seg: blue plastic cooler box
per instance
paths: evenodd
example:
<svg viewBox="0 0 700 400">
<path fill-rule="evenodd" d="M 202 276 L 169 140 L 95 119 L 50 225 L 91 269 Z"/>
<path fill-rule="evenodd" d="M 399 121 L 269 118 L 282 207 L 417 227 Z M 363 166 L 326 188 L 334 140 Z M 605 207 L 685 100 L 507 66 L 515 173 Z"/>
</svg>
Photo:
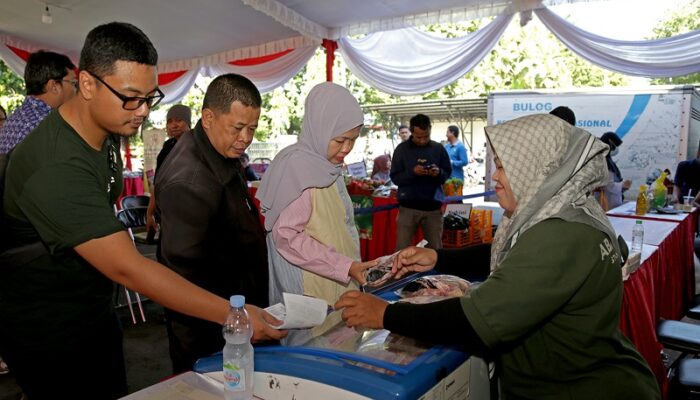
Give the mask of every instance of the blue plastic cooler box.
<svg viewBox="0 0 700 400">
<path fill-rule="evenodd" d="M 267 390 L 270 395 L 262 398 L 269 399 L 290 399 L 300 384 L 294 383 L 294 379 L 319 383 L 325 394 L 313 398 L 342 398 L 397 399 L 416 400 L 427 394 L 426 398 L 444 398 L 467 399 L 469 367 L 467 361 L 469 357 L 466 353 L 450 348 L 428 345 L 382 330 L 359 331 L 345 327 L 337 312 L 329 314 L 327 327 L 319 331 L 292 331 L 284 346 L 255 346 L 256 393 Z M 218 354 L 198 360 L 194 368 L 195 372 L 208 373 L 222 370 L 222 355 Z M 271 389 L 280 381 L 286 383 L 276 395 Z M 347 391 L 359 396 L 350 397 Z M 444 396 L 445 391 L 452 394 L 448 397 Z M 262 378 L 260 372 L 267 378 Z"/>
</svg>

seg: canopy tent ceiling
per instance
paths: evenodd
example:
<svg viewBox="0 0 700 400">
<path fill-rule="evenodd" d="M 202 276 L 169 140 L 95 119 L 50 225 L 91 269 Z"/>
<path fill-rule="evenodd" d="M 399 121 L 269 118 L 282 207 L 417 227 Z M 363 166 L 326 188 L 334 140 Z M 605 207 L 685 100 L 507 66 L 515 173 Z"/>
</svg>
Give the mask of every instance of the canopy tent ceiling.
<svg viewBox="0 0 700 400">
<path fill-rule="evenodd" d="M 434 0 L 430 2 L 387 0 L 210 0 L 197 3 L 187 0 L 122 0 L 118 2 L 103 0 L 47 0 L 49 5 L 37 0 L 4 0 L 0 5 L 0 57 L 16 72 L 21 74 L 30 52 L 43 48 L 67 54 L 77 63 L 79 50 L 86 33 L 96 25 L 115 20 L 130 22 L 143 29 L 160 53 L 158 83 L 165 96 L 164 102 L 175 102 L 182 98 L 194 83 L 197 76 L 217 76 L 224 73 L 239 73 L 251 79 L 263 93 L 285 84 L 309 61 L 322 43 L 327 51 L 327 78 L 332 79 L 334 49 L 338 49 L 351 72 L 362 81 L 386 93 L 400 96 L 422 94 L 438 89 L 462 77 L 489 53 L 516 14 L 520 13 L 521 24 L 527 23 L 533 14 L 563 43 L 576 54 L 594 64 L 610 70 L 634 76 L 655 77 L 679 76 L 700 71 L 700 30 L 655 40 L 625 41 L 604 37 L 580 29 L 552 11 L 549 6 L 595 0 Z M 491 15 L 497 17 L 474 33 L 454 38 L 445 38 L 419 31 L 414 26 L 438 23 L 463 21 Z M 45 6 L 52 15 L 52 24 L 46 24 Z"/>
<path fill-rule="evenodd" d="M 243 56 L 256 57 L 299 46 L 299 36 L 318 42 L 324 38 L 336 39 L 344 35 L 367 33 L 435 22 L 454 22 L 498 14 L 510 5 L 518 9 L 529 8 L 540 2 L 536 0 L 434 0 L 428 1 L 368 0 L 208 0 L 201 1 L 183 0 L 46 0 L 3 0 L 0 4 L 0 41 L 30 51 L 44 48 L 65 53 L 76 61 L 85 36 L 90 29 L 99 24 L 114 21 L 130 22 L 139 27 L 150 37 L 159 52 L 161 64 L 169 64 L 181 60 L 189 60 L 234 50 L 247 49 Z M 541 3 L 547 6 L 586 0 L 546 0 Z M 41 23 L 46 4 L 54 22 L 50 24 Z"/>
</svg>

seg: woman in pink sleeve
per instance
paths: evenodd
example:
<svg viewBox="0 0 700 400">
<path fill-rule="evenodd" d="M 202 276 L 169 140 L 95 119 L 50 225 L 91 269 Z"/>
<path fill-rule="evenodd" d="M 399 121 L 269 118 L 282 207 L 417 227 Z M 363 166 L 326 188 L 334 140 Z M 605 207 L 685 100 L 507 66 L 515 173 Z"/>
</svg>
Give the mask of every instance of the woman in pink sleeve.
<svg viewBox="0 0 700 400">
<path fill-rule="evenodd" d="M 297 143 L 286 148 L 277 155 L 264 175 L 256 196 L 260 201 L 265 223 L 270 273 L 270 304 L 281 302 L 283 292 L 302 294 L 322 298 L 332 305 L 346 290 L 357 288 L 357 283 L 364 283 L 363 272 L 375 262 L 360 263 L 359 240 L 354 221 L 352 204 L 341 175 L 344 158 L 351 151 L 363 125 L 363 113 L 357 101 L 346 88 L 327 82 L 313 87 L 306 100 L 303 127 Z"/>
</svg>

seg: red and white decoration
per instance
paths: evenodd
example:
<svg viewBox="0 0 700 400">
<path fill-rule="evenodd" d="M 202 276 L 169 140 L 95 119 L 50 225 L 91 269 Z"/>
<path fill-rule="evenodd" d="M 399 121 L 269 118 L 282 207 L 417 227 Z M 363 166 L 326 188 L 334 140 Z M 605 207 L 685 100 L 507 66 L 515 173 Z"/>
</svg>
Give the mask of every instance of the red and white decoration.
<svg viewBox="0 0 700 400">
<path fill-rule="evenodd" d="M 567 46 L 582 57 L 604 68 L 632 75 L 651 77 L 678 76 L 700 71 L 700 30 L 660 40 L 622 41 L 595 35 L 580 29 L 553 13 L 549 7 L 583 0 L 436 0 L 429 2 L 400 2 L 384 0 L 349 2 L 342 0 L 307 1 L 279 0 L 211 0 L 203 10 L 201 5 L 181 0 L 176 2 L 125 0 L 116 4 L 106 2 L 97 7 L 81 2 L 69 9 L 57 9 L 56 23 L 48 27 L 29 17 L 32 11 L 28 1 L 7 0 L 8 5 L 0 5 L 0 10 L 20 17 L 10 20 L 0 35 L 0 57 L 16 72 L 22 76 L 27 55 L 31 52 L 44 48 L 66 54 L 76 62 L 83 31 L 88 31 L 103 14 L 131 22 L 143 28 L 163 55 L 163 62 L 158 65 L 160 87 L 166 95 L 165 103 L 177 102 L 187 93 L 198 75 L 213 76 L 229 72 L 240 73 L 250 78 L 264 93 L 284 84 L 305 65 L 322 43 L 327 51 L 328 79 L 336 47 L 352 72 L 365 82 L 386 92 L 398 95 L 422 94 L 442 87 L 458 79 L 474 67 L 495 45 L 515 13 L 521 13 L 521 24 L 528 23 L 533 13 Z M 486 16 L 497 16 L 489 25 L 464 37 L 447 39 L 420 32 L 414 27 L 428 24 L 463 21 Z M 188 22 L 199 12 L 206 12 L 212 29 L 192 29 L 180 34 L 181 18 Z M 174 19 L 170 25 L 139 21 L 145 15 L 159 15 L 165 19 Z M 367 36 L 357 39 L 351 37 L 359 34 Z M 206 49 L 232 49 L 221 52 Z"/>
<path fill-rule="evenodd" d="M 282 85 L 298 73 L 314 54 L 321 42 L 300 37 L 286 44 L 300 46 L 293 48 L 288 48 L 281 51 L 265 52 L 266 48 L 240 50 L 195 59 L 185 60 L 158 65 L 158 85 L 165 95 L 163 103 L 175 103 L 182 99 L 193 85 L 198 75 L 214 77 L 226 73 L 237 73 L 247 77 L 256 84 L 260 91 L 264 93 Z M 22 77 L 27 59 L 31 52 L 46 48 L 23 42 L 5 35 L 0 35 L 0 58 L 16 73 Z M 227 56 L 234 57 L 238 56 L 243 58 L 234 58 L 229 61 L 220 61 Z M 78 59 L 69 56 L 75 65 L 78 65 Z M 47 49 L 65 54 L 61 49 Z M 274 46 L 266 46 L 272 50 L 276 50 Z M 254 54 L 263 54 L 258 56 L 250 56 Z"/>
</svg>

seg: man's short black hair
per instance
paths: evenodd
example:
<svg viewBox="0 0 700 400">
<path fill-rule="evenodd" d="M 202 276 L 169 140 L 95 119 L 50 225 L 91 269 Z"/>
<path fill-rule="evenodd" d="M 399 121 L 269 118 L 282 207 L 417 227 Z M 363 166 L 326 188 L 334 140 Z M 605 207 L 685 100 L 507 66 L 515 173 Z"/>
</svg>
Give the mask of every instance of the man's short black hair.
<svg viewBox="0 0 700 400">
<path fill-rule="evenodd" d="M 426 130 L 430 129 L 432 126 L 430 119 L 427 115 L 422 114 L 418 114 L 411 118 L 409 124 L 412 132 L 414 127 L 417 127 L 421 129 Z"/>
<path fill-rule="evenodd" d="M 565 106 L 558 106 L 549 113 L 558 117 L 567 122 L 573 126 L 576 126 L 576 118 L 574 112 L 569 108 Z"/>
<path fill-rule="evenodd" d="M 203 102 L 203 109 L 207 108 L 219 113 L 227 114 L 230 110 L 231 104 L 237 101 L 241 102 L 243 105 L 254 108 L 261 108 L 262 102 L 260 93 L 256 86 L 247 78 L 241 75 L 230 73 L 229 74 L 221 75 L 214 79 L 208 87 Z"/>
<path fill-rule="evenodd" d="M 451 126 L 448 126 L 447 130 L 452 133 L 455 137 L 458 137 L 459 135 L 459 127 L 458 127 L 454 125 L 449 125 Z"/>
<path fill-rule="evenodd" d="M 405 125 L 403 125 L 403 124 L 399 126 L 398 128 L 399 132 L 401 129 L 409 129 L 409 127 Z"/>
<path fill-rule="evenodd" d="M 67 56 L 58 53 L 42 50 L 38 51 L 30 54 L 27 60 L 24 72 L 24 76 L 26 91 L 27 95 L 39 95 L 46 92 L 45 87 L 46 83 L 52 80 L 61 80 L 68 74 L 68 70 L 76 69 L 74 65 Z"/>
<path fill-rule="evenodd" d="M 128 23 L 118 22 L 112 22 L 95 27 L 89 32 L 86 38 L 81 52 L 80 63 L 80 70 L 85 70 L 99 77 L 103 77 L 112 74 L 117 61 L 134 62 L 155 67 L 158 61 L 158 54 L 149 38 L 138 28 Z"/>
</svg>

